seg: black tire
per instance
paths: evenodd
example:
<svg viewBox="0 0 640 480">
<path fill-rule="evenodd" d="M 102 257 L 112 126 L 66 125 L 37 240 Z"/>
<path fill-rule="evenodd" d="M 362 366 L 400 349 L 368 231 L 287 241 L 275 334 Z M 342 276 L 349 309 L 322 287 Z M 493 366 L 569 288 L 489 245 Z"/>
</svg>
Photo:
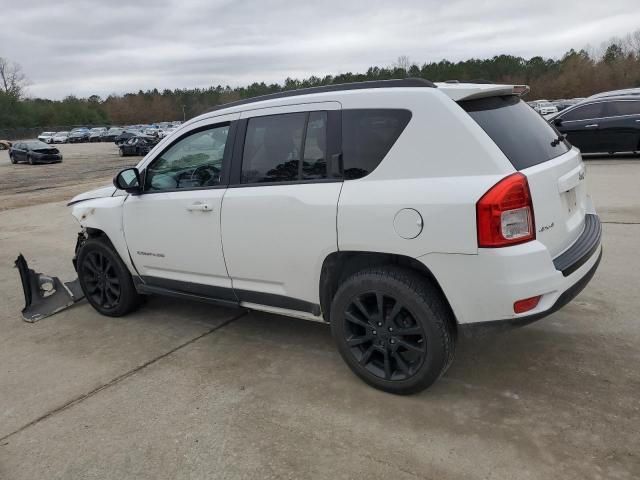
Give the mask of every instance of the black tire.
<svg viewBox="0 0 640 480">
<path fill-rule="evenodd" d="M 389 266 L 363 270 L 353 275 L 341 284 L 333 300 L 331 310 L 331 330 L 341 356 L 354 373 L 368 384 L 378 389 L 395 394 L 412 394 L 427 388 L 443 375 L 453 360 L 455 349 L 455 321 L 439 291 L 425 278 L 410 270 Z M 383 305 L 381 314 L 379 304 Z"/>
<path fill-rule="evenodd" d="M 119 148 L 119 156 L 121 157 L 125 156 L 124 154 L 124 150 L 121 148 Z"/>
<path fill-rule="evenodd" d="M 31 155 L 27 155 L 27 160 L 30 165 L 34 165 L 33 159 Z"/>
<path fill-rule="evenodd" d="M 9 155 L 10 160 L 12 164 L 16 164 L 17 162 L 17 161 L 11 153 Z"/>
<path fill-rule="evenodd" d="M 77 257 L 77 271 L 81 287 L 89 303 L 101 314 L 114 317 L 123 316 L 137 308 L 140 303 L 140 296 L 136 290 L 130 273 L 109 241 L 101 238 L 90 238 L 79 249 Z"/>
</svg>

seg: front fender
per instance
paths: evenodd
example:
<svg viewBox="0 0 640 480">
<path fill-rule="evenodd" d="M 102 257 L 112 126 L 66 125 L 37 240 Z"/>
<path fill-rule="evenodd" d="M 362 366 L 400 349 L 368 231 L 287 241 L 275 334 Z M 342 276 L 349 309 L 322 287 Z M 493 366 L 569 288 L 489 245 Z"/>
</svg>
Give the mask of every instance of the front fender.
<svg viewBox="0 0 640 480">
<path fill-rule="evenodd" d="M 92 229 L 101 231 L 106 235 L 114 247 L 116 251 L 131 273 L 135 275 L 136 271 L 129 254 L 124 234 L 122 211 L 126 196 L 114 196 L 94 199 L 80 202 L 72 206 L 72 214 L 80 224 L 83 229 Z"/>
</svg>

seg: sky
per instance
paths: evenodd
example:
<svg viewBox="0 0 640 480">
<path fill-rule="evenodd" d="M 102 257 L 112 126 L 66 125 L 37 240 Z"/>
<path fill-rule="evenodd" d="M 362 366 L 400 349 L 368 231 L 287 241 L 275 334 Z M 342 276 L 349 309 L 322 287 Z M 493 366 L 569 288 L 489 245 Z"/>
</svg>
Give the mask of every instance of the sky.
<svg viewBox="0 0 640 480">
<path fill-rule="evenodd" d="M 59 99 L 71 94 L 81 97 L 126 93 L 155 88 L 162 89 L 247 85 L 255 81 L 282 82 L 286 77 L 298 78 L 364 71 L 370 66 L 390 66 L 403 54 L 416 64 L 444 59 L 455 61 L 471 58 L 485 58 L 502 53 L 523 56 L 559 57 L 570 48 L 599 47 L 611 37 L 624 35 L 640 28 L 640 10 L 637 0 L 370 0 L 366 1 L 344 0 L 301 1 L 269 0 L 0 0 L 0 56 L 19 63 L 30 81 L 28 96 Z"/>
</svg>

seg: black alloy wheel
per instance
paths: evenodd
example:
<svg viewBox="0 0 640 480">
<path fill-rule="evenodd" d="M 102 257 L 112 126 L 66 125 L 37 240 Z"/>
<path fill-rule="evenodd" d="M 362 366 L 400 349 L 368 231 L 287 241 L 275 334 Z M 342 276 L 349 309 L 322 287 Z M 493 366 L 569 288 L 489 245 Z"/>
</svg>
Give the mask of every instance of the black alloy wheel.
<svg viewBox="0 0 640 480">
<path fill-rule="evenodd" d="M 394 394 L 409 394 L 418 392 L 430 386 L 445 372 L 453 360 L 455 349 L 455 320 L 441 293 L 426 276 L 418 272 L 393 265 L 362 269 L 342 281 L 333 297 L 329 319 L 333 336 L 340 354 L 354 373 L 371 386 Z"/>
<path fill-rule="evenodd" d="M 424 329 L 420 326 L 411 313 L 399 299 L 379 292 L 369 292 L 355 297 L 345 311 L 346 326 L 344 330 L 345 340 L 354 358 L 370 373 L 385 380 L 405 380 L 414 375 L 424 361 L 426 354 L 426 341 Z"/>
<path fill-rule="evenodd" d="M 130 272 L 106 236 L 102 236 L 88 239 L 82 243 L 77 252 L 77 271 L 81 287 L 89 303 L 101 314 L 114 317 L 122 316 L 134 310 L 140 305 L 141 297 L 137 292 Z"/>
<path fill-rule="evenodd" d="M 91 298 L 92 302 L 104 309 L 110 309 L 115 308 L 118 304 L 120 299 L 121 293 L 120 279 L 119 279 L 113 264 L 109 258 L 100 251 L 91 251 L 86 255 L 85 260 L 82 265 L 82 272 L 84 283 L 86 287 L 86 295 Z"/>
</svg>

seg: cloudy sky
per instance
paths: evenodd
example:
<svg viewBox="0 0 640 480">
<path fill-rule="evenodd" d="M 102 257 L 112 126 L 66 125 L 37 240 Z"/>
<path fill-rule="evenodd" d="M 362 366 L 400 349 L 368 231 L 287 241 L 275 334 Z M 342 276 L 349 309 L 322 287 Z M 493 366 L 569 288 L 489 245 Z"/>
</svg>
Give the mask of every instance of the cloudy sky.
<svg viewBox="0 0 640 480">
<path fill-rule="evenodd" d="M 620 36 L 640 28 L 640 11 L 637 0 L 372 0 L 365 1 L 345 0 L 302 1 L 294 0 L 0 0 L 0 56 L 19 62 L 30 80 L 29 94 L 34 97 L 61 98 L 69 94 L 80 96 L 102 95 L 152 88 L 200 87 L 218 84 L 236 86 L 258 81 L 282 82 L 284 78 L 362 71 L 372 65 L 389 66 L 401 55 L 407 55 L 415 64 L 443 59 L 456 60 L 506 53 L 528 57 L 538 55 L 557 57 L 570 48 L 597 47 L 612 36 Z"/>
</svg>

